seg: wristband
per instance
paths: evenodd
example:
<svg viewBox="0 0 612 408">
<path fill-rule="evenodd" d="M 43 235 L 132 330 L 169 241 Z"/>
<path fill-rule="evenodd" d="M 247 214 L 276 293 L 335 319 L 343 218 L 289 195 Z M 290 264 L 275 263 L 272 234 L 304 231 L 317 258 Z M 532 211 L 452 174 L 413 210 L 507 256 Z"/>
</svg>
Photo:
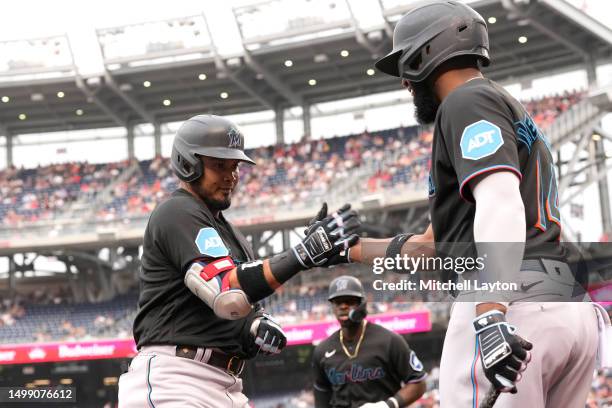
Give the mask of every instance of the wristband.
<svg viewBox="0 0 612 408">
<path fill-rule="evenodd" d="M 393 397 L 390 397 L 385 401 L 389 408 L 400 408 L 398 401 Z"/>
<path fill-rule="evenodd" d="M 269 285 L 265 278 L 263 266 L 263 260 L 249 262 L 238 265 L 236 273 L 240 286 L 251 302 L 256 302 L 274 293 L 274 290 Z"/>
<path fill-rule="evenodd" d="M 409 240 L 412 236 L 416 235 L 413 233 L 407 233 L 403 234 L 400 234 L 394 237 L 388 246 L 385 255 L 386 258 L 394 258 L 401 253 L 401 250 L 405 242 Z"/>
<path fill-rule="evenodd" d="M 297 256 L 293 253 L 293 249 L 290 249 L 279 254 L 272 256 L 269 260 L 270 267 L 272 274 L 278 283 L 282 284 L 305 268 L 302 263 L 298 260 Z"/>
<path fill-rule="evenodd" d="M 406 406 L 407 405 L 406 402 L 403 397 L 400 396 L 399 392 L 394 395 L 394 396 L 389 398 L 387 401 L 391 401 L 392 404 L 396 404 L 398 405 L 393 405 L 393 408 L 402 408 Z"/>
</svg>

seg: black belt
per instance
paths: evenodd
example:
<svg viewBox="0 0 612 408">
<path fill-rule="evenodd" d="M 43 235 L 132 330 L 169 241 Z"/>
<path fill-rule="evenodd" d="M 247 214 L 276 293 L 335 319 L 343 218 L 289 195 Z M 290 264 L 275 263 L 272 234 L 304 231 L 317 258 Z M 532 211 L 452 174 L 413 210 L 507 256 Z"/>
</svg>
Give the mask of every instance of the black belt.
<svg viewBox="0 0 612 408">
<path fill-rule="evenodd" d="M 221 369 L 232 375 L 239 376 L 243 371 L 246 361 L 236 356 L 231 355 L 212 349 L 211 348 L 208 360 L 202 362 Z M 179 357 L 195 360 L 197 361 L 196 355 L 197 357 L 198 348 L 193 346 L 177 346 L 175 355 Z M 205 355 L 206 349 L 202 348 L 203 353 L 201 358 Z"/>
</svg>

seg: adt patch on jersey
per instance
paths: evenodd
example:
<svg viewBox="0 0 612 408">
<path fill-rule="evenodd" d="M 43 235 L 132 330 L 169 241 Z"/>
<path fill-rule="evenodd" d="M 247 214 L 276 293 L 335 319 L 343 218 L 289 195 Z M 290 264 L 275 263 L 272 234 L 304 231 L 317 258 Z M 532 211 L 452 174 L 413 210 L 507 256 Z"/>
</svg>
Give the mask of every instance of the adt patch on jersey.
<svg viewBox="0 0 612 408">
<path fill-rule="evenodd" d="M 410 364 L 413 370 L 418 371 L 422 371 L 424 367 L 422 363 L 419 359 L 414 351 L 411 351 L 410 356 Z"/>
<path fill-rule="evenodd" d="M 195 242 L 200 252 L 204 255 L 214 258 L 227 256 L 229 252 L 225 246 L 221 238 L 215 229 L 210 227 L 200 229 L 195 240 Z"/>
<path fill-rule="evenodd" d="M 484 120 L 480 120 L 465 127 L 461 136 L 460 145 L 463 158 L 471 160 L 478 160 L 491 155 L 495 153 L 504 143 L 500 128 L 489 121 Z"/>
</svg>

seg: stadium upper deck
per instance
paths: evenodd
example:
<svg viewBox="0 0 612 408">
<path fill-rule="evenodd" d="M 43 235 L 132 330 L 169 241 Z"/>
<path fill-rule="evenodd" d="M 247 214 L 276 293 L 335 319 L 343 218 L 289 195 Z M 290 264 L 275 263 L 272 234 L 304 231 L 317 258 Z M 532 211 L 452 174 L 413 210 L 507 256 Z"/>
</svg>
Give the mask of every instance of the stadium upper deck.
<svg viewBox="0 0 612 408">
<path fill-rule="evenodd" d="M 280 110 L 294 106 L 305 107 L 304 121 L 309 123 L 310 105 L 397 89 L 397 81 L 376 74 L 372 67 L 374 59 L 389 49 L 393 23 L 398 16 L 410 8 L 390 0 L 380 1 L 374 12 L 380 13 L 379 24 L 373 27 L 361 27 L 349 3 L 341 0 L 321 0 L 312 4 L 302 0 L 288 2 L 275 0 L 233 9 L 242 37 L 243 51 L 236 55 L 223 55 L 211 34 L 204 15 L 97 30 L 98 40 L 104 56 L 105 69 L 102 75 L 89 78 L 81 78 L 73 61 L 67 37 L 13 41 L 0 44 L 5 56 L 0 88 L 3 103 L 0 112 L 0 134 L 7 136 L 7 146 L 11 146 L 11 135 L 79 129 L 88 129 L 119 126 L 130 128 L 139 123 L 154 123 L 158 135 L 160 125 L 204 112 L 212 112 L 223 115 L 268 110 Z M 521 1 L 482 0 L 471 3 L 489 22 L 493 62 L 485 74 L 498 81 L 524 81 L 556 71 L 585 66 L 590 77 L 594 77 L 595 65 L 612 60 L 612 30 L 561 0 Z M 25 57 L 16 61 L 9 51 L 17 48 L 27 52 Z"/>
</svg>

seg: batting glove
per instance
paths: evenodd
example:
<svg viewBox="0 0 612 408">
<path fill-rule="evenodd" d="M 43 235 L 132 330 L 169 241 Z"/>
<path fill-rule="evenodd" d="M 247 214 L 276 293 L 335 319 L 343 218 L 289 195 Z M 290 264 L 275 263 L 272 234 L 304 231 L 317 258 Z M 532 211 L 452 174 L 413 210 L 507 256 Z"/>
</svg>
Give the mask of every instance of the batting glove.
<svg viewBox="0 0 612 408">
<path fill-rule="evenodd" d="M 336 265 L 341 264 L 346 264 L 351 263 L 350 256 L 350 246 L 347 250 L 343 250 L 339 253 L 329 258 L 322 266 L 327 267 Z M 321 221 L 328 216 L 328 206 L 326 202 L 324 202 L 321 208 L 315 217 L 308 223 L 307 227 L 304 231 L 304 235 L 309 235 L 313 227 L 317 222 Z"/>
<path fill-rule="evenodd" d="M 262 317 L 255 319 L 251 325 L 250 332 L 254 338 L 254 342 L 260 352 L 266 355 L 278 354 L 286 345 L 287 341 L 286 336 L 279 323 L 272 319 L 270 315 L 264 313 Z"/>
<path fill-rule="evenodd" d="M 293 251 L 299 261 L 304 267 L 309 268 L 317 266 L 328 266 L 348 262 L 349 249 L 358 242 L 359 238 L 356 233 L 360 226 L 360 222 L 356 211 L 350 211 L 350 205 L 346 204 L 337 211 L 327 216 L 327 204 L 325 203 L 315 218 L 311 222 L 305 232 L 306 236 L 302 242 L 294 247 Z"/>
<path fill-rule="evenodd" d="M 531 359 L 532 344 L 515 334 L 516 328 L 508 324 L 504 315 L 501 311 L 493 310 L 480 315 L 472 321 L 476 332 L 480 355 L 485 374 L 496 390 L 503 392 L 517 393 L 516 383 L 520 381 L 523 372 Z"/>
</svg>

